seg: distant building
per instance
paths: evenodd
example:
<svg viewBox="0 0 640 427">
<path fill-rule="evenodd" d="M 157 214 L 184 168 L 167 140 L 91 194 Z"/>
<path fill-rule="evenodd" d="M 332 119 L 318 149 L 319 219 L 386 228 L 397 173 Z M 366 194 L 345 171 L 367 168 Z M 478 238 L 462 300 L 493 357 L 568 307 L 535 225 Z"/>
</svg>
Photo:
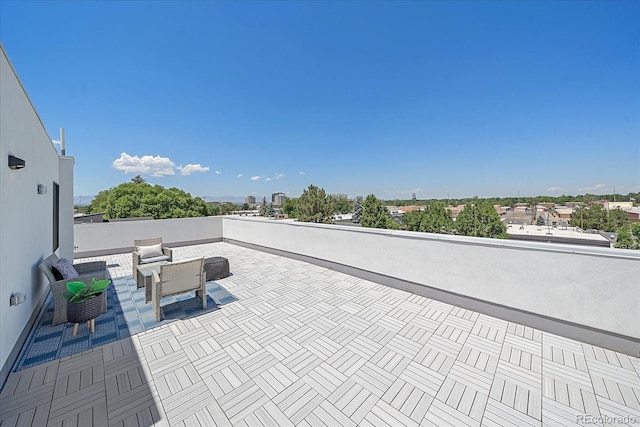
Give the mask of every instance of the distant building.
<svg viewBox="0 0 640 427">
<path fill-rule="evenodd" d="M 356 196 L 355 199 L 355 201 L 360 202 L 362 203 L 364 199 L 363 196 Z"/>
<path fill-rule="evenodd" d="M 465 205 L 461 205 L 455 206 L 449 205 L 445 207 L 451 212 L 451 216 L 455 219 L 462 210 L 464 209 Z"/>
<path fill-rule="evenodd" d="M 281 206 L 284 205 L 285 202 L 287 197 L 286 196 L 284 193 L 276 193 L 272 194 L 272 203 L 277 206 Z"/>
<path fill-rule="evenodd" d="M 250 195 L 245 197 L 245 203 L 251 206 L 256 204 L 256 201 L 255 196 Z"/>
<path fill-rule="evenodd" d="M 570 220 L 571 216 L 574 211 L 574 209 L 570 207 L 567 207 L 559 206 L 554 208 L 557 216 L 562 220 Z"/>
<path fill-rule="evenodd" d="M 98 223 L 104 222 L 104 211 L 103 213 L 85 214 L 80 213 L 78 214 L 74 214 L 74 224 Z"/>
<path fill-rule="evenodd" d="M 529 210 L 528 206 L 520 206 L 517 203 L 513 210 L 514 213 L 521 214 L 527 214 Z"/>
<path fill-rule="evenodd" d="M 425 209 L 425 207 L 423 206 L 403 206 L 399 209 L 404 213 L 417 210 L 420 211 Z"/>
<path fill-rule="evenodd" d="M 537 241 L 542 242 L 593 246 L 610 247 L 610 243 L 609 239 L 597 233 L 588 233 L 583 231 L 578 228 L 567 228 L 565 224 L 560 227 L 552 227 L 548 225 L 539 226 L 535 225 L 527 225 L 509 224 L 507 227 L 507 233 L 510 239 L 515 240 Z"/>
<path fill-rule="evenodd" d="M 613 210 L 618 208 L 623 210 L 628 209 L 633 207 L 633 202 L 629 201 L 611 202 L 606 201 L 604 204 L 605 209 L 609 210 Z"/>
<path fill-rule="evenodd" d="M 640 222 L 640 209 L 639 207 L 635 207 L 633 208 L 629 208 L 623 209 L 624 211 L 627 215 L 631 222 Z"/>
<path fill-rule="evenodd" d="M 415 202 L 416 198 L 416 193 L 412 193 L 412 200 L 414 200 Z"/>
</svg>

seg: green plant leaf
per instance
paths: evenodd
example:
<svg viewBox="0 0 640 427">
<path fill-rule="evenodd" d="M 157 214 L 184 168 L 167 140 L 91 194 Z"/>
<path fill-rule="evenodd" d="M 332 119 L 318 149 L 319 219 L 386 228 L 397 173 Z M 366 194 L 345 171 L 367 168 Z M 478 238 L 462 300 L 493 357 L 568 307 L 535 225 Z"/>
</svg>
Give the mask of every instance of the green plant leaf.
<svg viewBox="0 0 640 427">
<path fill-rule="evenodd" d="M 67 290 L 74 295 L 86 289 L 86 284 L 82 282 L 78 281 L 73 281 L 75 282 L 71 282 L 67 283 Z"/>
<path fill-rule="evenodd" d="M 93 295 L 103 292 L 109 285 L 110 284 L 110 280 L 109 279 L 105 279 L 96 281 L 93 277 L 91 284 L 88 294 Z"/>
</svg>

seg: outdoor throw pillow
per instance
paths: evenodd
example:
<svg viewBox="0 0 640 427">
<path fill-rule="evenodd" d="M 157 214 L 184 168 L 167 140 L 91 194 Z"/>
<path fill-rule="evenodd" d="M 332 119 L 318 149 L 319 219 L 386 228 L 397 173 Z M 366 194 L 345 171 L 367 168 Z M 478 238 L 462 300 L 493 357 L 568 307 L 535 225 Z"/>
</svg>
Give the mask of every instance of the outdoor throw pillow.
<svg viewBox="0 0 640 427">
<path fill-rule="evenodd" d="M 162 251 L 162 244 L 156 244 L 158 245 L 144 246 L 137 246 L 136 250 L 142 259 L 153 257 L 162 256 L 164 255 Z"/>
<path fill-rule="evenodd" d="M 56 264 L 52 266 L 52 271 L 57 278 L 59 274 L 64 280 L 79 278 L 78 272 L 75 269 L 70 261 L 65 258 L 61 258 Z M 55 275 L 57 271 L 58 275 Z"/>
</svg>

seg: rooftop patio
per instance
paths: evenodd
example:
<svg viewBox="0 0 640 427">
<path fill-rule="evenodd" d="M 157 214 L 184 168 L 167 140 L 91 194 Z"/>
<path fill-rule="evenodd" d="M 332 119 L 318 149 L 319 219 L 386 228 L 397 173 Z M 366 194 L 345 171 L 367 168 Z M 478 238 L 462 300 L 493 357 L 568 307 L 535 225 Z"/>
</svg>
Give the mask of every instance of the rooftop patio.
<svg viewBox="0 0 640 427">
<path fill-rule="evenodd" d="M 273 425 L 408 425 L 595 425 L 640 423 L 640 359 L 467 310 L 308 263 L 227 243 L 212 243 L 174 248 L 174 260 L 199 256 L 224 256 L 230 260 L 232 276 L 216 282 L 237 299 L 205 313 L 165 320 L 162 324 L 126 338 L 11 373 L 0 394 L 0 425 Z M 90 258 L 106 260 L 114 280 L 131 275 L 131 257 L 128 253 Z"/>
</svg>

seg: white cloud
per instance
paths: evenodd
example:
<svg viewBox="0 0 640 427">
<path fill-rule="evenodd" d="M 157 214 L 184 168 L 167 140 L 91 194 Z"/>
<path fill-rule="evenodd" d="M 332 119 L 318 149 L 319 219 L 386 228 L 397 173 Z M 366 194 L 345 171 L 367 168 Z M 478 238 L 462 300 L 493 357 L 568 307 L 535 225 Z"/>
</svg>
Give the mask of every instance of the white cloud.
<svg viewBox="0 0 640 427">
<path fill-rule="evenodd" d="M 167 157 L 145 155 L 141 157 L 136 155 L 132 156 L 123 151 L 119 157 L 112 162 L 112 167 L 126 174 L 132 173 L 133 174 L 148 175 L 154 177 L 162 177 L 170 175 L 175 175 L 176 170 L 181 172 L 181 175 L 187 176 L 199 172 L 207 172 L 211 168 L 196 164 L 188 164 L 184 166 L 176 166 L 174 162 Z"/>
<path fill-rule="evenodd" d="M 301 171 L 301 173 L 300 171 L 298 175 L 306 175 L 305 172 Z"/>
<path fill-rule="evenodd" d="M 592 187 L 588 187 L 578 188 L 578 191 L 593 191 L 605 188 L 608 187 L 604 184 L 596 184 L 596 185 Z"/>
<path fill-rule="evenodd" d="M 275 179 L 277 180 L 282 178 L 285 177 L 285 174 L 281 173 L 276 173 L 275 175 Z"/>
<path fill-rule="evenodd" d="M 258 176 L 252 176 L 251 179 L 253 181 L 257 181 L 262 177 Z"/>
<path fill-rule="evenodd" d="M 165 157 L 146 155 L 141 157 L 128 155 L 125 151 L 119 155 L 121 156 L 112 162 L 112 167 L 126 174 L 132 173 L 149 175 L 153 177 L 161 177 L 175 174 L 175 165 L 169 158 Z"/>
<path fill-rule="evenodd" d="M 559 187 L 550 187 L 546 189 L 548 190 L 546 191 L 553 192 L 565 191 L 567 190 Z"/>
<path fill-rule="evenodd" d="M 218 170 L 215 171 L 216 175 L 219 175 L 223 173 Z"/>
<path fill-rule="evenodd" d="M 236 178 L 241 178 L 243 175 L 244 174 L 238 174 Z"/>
<path fill-rule="evenodd" d="M 210 170 L 210 168 L 208 167 L 204 167 L 199 164 L 188 164 L 186 165 L 181 167 L 177 167 L 178 170 L 180 170 L 181 174 L 185 176 L 191 175 L 191 174 L 199 172 L 206 172 Z"/>
<path fill-rule="evenodd" d="M 265 181 L 269 181 L 272 179 L 269 177 L 265 177 Z"/>
</svg>

